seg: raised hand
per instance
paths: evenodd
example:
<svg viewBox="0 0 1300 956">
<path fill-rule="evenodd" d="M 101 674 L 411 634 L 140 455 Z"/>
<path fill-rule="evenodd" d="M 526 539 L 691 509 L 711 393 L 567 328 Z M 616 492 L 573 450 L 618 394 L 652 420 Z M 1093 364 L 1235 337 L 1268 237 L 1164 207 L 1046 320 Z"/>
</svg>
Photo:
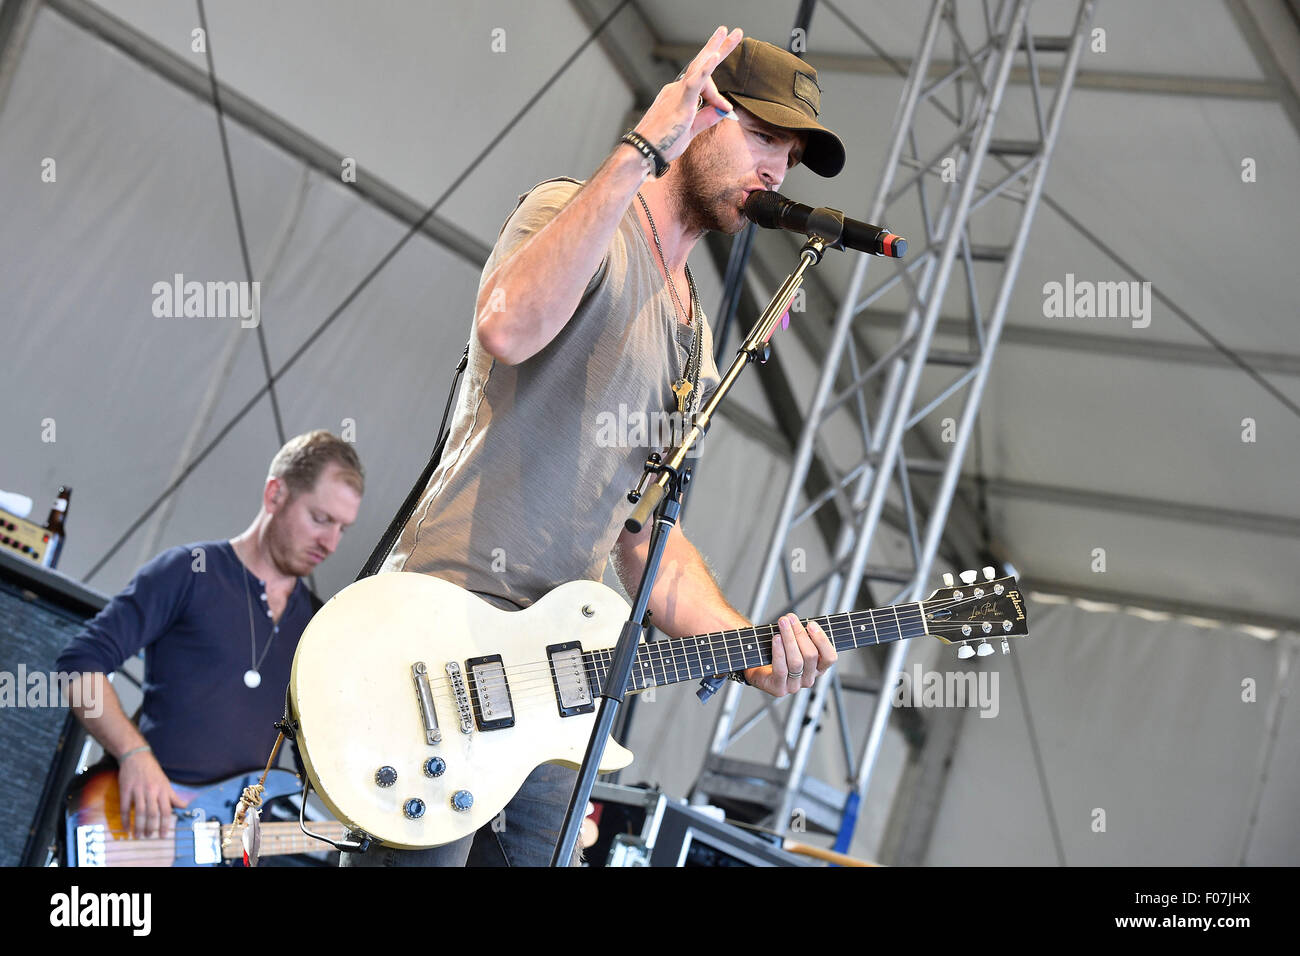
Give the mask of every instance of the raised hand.
<svg viewBox="0 0 1300 956">
<path fill-rule="evenodd" d="M 718 91 L 711 77 L 712 72 L 736 47 L 744 37 L 739 27 L 729 32 L 721 25 L 676 81 L 665 85 L 634 130 L 644 137 L 670 162 L 685 151 L 692 138 L 720 121 L 733 107 Z"/>
</svg>

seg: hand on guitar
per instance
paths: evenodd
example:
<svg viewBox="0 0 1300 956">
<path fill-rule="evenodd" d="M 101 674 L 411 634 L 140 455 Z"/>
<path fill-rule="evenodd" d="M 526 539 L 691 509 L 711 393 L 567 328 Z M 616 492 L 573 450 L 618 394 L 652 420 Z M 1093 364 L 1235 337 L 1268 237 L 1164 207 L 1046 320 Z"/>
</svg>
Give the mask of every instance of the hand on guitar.
<svg viewBox="0 0 1300 956">
<path fill-rule="evenodd" d="M 810 621 L 807 629 L 793 612 L 778 619 L 778 633 L 773 635 L 772 665 L 747 669 L 745 675 L 750 684 L 777 698 L 813 686 L 815 679 L 837 661 L 837 653 L 828 636 L 816 621 Z"/>
<path fill-rule="evenodd" d="M 146 750 L 132 754 L 121 762 L 118 773 L 121 815 L 124 826 L 130 826 L 134 837 L 172 836 L 175 819 L 171 808 L 186 806 L 186 801 L 175 790 L 154 755 Z"/>
</svg>

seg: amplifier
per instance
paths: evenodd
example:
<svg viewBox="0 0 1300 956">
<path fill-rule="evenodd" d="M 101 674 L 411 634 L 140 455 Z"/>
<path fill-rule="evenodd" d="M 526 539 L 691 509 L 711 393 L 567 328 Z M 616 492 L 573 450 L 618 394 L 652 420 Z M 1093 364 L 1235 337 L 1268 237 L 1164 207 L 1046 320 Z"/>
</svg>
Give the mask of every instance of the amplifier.
<svg viewBox="0 0 1300 956">
<path fill-rule="evenodd" d="M 43 526 L 0 509 L 0 551 L 25 559 L 44 567 L 49 567 L 51 561 L 57 553 L 58 535 L 51 532 Z"/>
<path fill-rule="evenodd" d="M 85 734 L 62 700 L 53 672 L 57 656 L 85 622 L 105 605 L 107 598 L 54 571 L 37 566 L 0 547 L 0 742 L 0 866 L 44 865 L 60 819 L 62 798 L 78 762 Z"/>
<path fill-rule="evenodd" d="M 719 867 L 818 866 L 818 861 L 786 852 L 770 840 L 731 825 L 699 808 L 670 799 L 658 790 L 622 786 L 597 782 L 593 789 L 591 801 L 596 809 L 598 839 L 584 853 L 590 867 Z"/>
</svg>

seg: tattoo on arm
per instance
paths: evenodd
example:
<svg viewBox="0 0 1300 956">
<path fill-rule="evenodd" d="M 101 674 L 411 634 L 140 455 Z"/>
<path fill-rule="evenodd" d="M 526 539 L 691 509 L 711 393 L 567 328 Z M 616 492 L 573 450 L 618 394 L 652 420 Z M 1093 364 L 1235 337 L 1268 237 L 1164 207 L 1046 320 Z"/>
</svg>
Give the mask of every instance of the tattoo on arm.
<svg viewBox="0 0 1300 956">
<path fill-rule="evenodd" d="M 682 134 L 687 127 L 687 123 L 679 123 L 658 143 L 656 144 L 656 148 L 661 151 L 667 150 Z"/>
</svg>

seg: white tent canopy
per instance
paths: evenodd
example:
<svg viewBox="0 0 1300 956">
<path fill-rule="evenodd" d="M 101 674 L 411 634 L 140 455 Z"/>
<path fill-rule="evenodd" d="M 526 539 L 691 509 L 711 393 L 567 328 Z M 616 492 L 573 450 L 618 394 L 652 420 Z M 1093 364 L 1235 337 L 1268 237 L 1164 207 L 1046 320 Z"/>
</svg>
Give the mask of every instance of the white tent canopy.
<svg viewBox="0 0 1300 956">
<path fill-rule="evenodd" d="M 48 0 L 0 57 L 0 210 L 0 306 L 9 360 L 0 391 L 1 486 L 45 502 L 60 483 L 74 486 L 63 572 L 111 594 L 148 557 L 170 544 L 236 534 L 254 515 L 266 466 L 282 437 L 318 427 L 352 429 L 369 475 L 361 518 L 314 580 L 323 598 L 349 583 L 427 459 L 469 323 L 481 266 L 518 194 L 552 175 L 589 176 L 645 104 L 637 81 L 663 59 L 675 68 L 722 22 L 784 46 L 797 3 L 633 3 L 620 9 L 599 43 L 588 38 L 614 2 L 354 4 L 340 0 L 208 0 L 204 52 L 193 50 L 197 7 L 165 0 Z M 1296 95 L 1300 18 L 1286 1 L 1100 3 L 1106 50 L 1086 54 L 1016 286 L 958 508 L 972 506 L 984 481 L 990 541 L 1038 592 L 1101 602 L 1101 611 L 1034 601 L 1019 683 L 1005 660 L 982 665 L 1001 676 L 1001 720 L 965 716 L 927 862 L 1297 863 L 1300 838 L 1289 824 L 1300 801 L 1293 674 L 1300 522 L 1294 475 L 1300 441 L 1300 334 L 1291 274 L 1300 237 L 1300 110 Z M 817 6 L 806 48 L 824 87 L 823 120 L 845 139 L 850 163 L 835 181 L 795 168 L 782 192 L 862 216 L 876 184 L 903 81 L 889 66 L 913 57 L 927 5 L 843 0 Z M 790 461 L 752 367 L 715 431 L 683 522 L 737 606 L 747 608 Z M 627 780 L 653 780 L 684 796 L 699 769 L 713 715 L 680 687 L 639 709 L 630 746 L 643 749 Z M 261 282 L 261 328 L 241 328 L 238 320 L 155 317 L 153 288 L 174 278 Z M 1050 282 L 1149 282 L 1150 321 L 1053 316 L 1045 306 Z M 879 854 L 907 748 L 892 731 L 854 849 Z M 820 359 L 789 334 L 775 339 L 802 410 L 807 408 Z M 898 332 L 888 297 L 862 319 L 867 340 L 883 352 Z M 1036 33 L 1066 33 L 1075 4 L 1042 0 L 1030 20 Z M 765 233 L 755 245 L 768 273 L 793 267 L 793 239 Z M 722 283 L 701 248 L 692 262 L 706 311 L 714 313 Z M 852 262 L 832 255 L 816 280 L 833 300 L 845 294 Z M 836 741 L 824 740 L 814 770 L 836 784 Z M 1006 826 L 970 827 L 973 813 L 1004 806 Z M 953 665 L 932 646 L 913 655 L 931 668 Z M 1176 619 L 1155 623 L 1121 607 L 1164 609 Z M 223 98 L 222 123 L 212 103 L 208 54 Z M 1105 834 L 1089 828 L 1095 807 L 1111 807 Z M 923 236 L 921 221 L 888 223 L 900 235 Z M 1025 109 L 1023 83 L 1003 109 Z M 830 310 L 798 317 L 827 327 Z M 753 475 L 771 476 L 748 498 Z"/>
</svg>

